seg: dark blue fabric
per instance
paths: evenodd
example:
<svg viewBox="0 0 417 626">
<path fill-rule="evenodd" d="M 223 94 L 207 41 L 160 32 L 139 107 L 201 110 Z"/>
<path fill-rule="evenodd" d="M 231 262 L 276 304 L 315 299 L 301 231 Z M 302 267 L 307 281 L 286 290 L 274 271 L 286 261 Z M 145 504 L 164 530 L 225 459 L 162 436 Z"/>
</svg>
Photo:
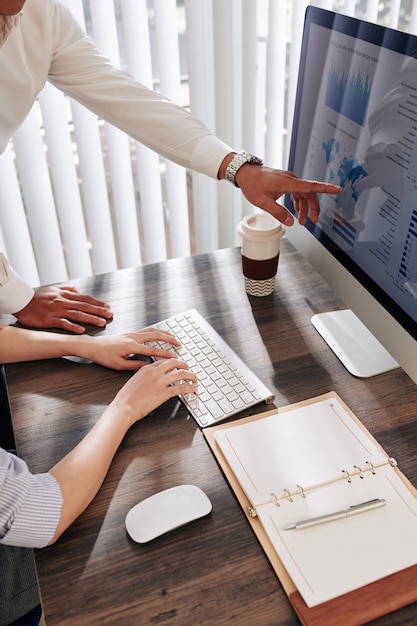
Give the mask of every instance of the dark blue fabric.
<svg viewBox="0 0 417 626">
<path fill-rule="evenodd" d="M 6 377 L 3 364 L 0 367 L 0 446 L 4 449 L 11 451 L 15 451 L 16 447 L 12 424 L 10 408 L 8 398 Z"/>
<path fill-rule="evenodd" d="M 20 618 L 10 623 L 8 626 L 38 626 L 39 624 L 42 613 L 41 605 L 40 604 Z"/>
</svg>

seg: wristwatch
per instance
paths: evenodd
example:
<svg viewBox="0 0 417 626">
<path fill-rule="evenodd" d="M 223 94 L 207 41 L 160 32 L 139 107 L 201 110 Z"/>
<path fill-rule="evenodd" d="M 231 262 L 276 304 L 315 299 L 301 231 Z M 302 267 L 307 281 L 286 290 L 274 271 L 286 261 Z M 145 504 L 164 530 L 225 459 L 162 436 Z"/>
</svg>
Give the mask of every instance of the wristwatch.
<svg viewBox="0 0 417 626">
<path fill-rule="evenodd" d="M 263 165 L 263 161 L 259 158 L 249 153 L 244 150 L 240 150 L 234 157 L 227 166 L 225 174 L 225 179 L 232 183 L 237 187 L 239 187 L 235 180 L 237 171 L 246 163 L 250 164 L 259 165 Z"/>
</svg>

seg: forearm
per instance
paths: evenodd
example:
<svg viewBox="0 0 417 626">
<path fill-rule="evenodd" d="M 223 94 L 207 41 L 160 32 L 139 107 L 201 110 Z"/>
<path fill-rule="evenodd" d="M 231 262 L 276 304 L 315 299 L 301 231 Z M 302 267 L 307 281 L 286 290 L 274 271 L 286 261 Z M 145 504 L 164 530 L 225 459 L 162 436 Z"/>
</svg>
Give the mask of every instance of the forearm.
<svg viewBox="0 0 417 626">
<path fill-rule="evenodd" d="M 132 410 L 127 406 L 116 406 L 113 402 L 106 410 L 93 428 L 77 446 L 52 468 L 49 473 L 56 479 L 60 486 L 63 499 L 61 517 L 54 536 L 50 543 L 54 543 L 60 536 L 85 509 L 94 498 L 102 484 L 114 456 L 131 423 L 131 417 Z"/>
<path fill-rule="evenodd" d="M 57 358 L 68 355 L 87 357 L 92 344 L 93 338 L 87 335 L 77 336 L 48 332 L 42 332 L 7 326 L 0 326 L 0 363 L 13 363 L 25 361 L 46 359 L 51 358 Z"/>
</svg>

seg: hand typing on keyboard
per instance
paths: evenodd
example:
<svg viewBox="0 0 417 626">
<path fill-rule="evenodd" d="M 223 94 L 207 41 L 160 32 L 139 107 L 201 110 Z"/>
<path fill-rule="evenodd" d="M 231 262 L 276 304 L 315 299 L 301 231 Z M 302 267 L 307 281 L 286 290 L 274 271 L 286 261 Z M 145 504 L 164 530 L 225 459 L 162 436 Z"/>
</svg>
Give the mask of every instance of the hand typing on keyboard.
<svg viewBox="0 0 417 626">
<path fill-rule="evenodd" d="M 181 399 L 191 414 L 202 428 L 234 415 L 241 411 L 262 401 L 273 402 L 274 397 L 271 392 L 241 360 L 231 348 L 197 311 L 193 309 L 152 325 L 173 333 L 182 345 L 176 348 L 169 344 L 154 341 L 154 344 L 165 350 L 171 350 L 188 365 L 198 378 L 197 393 L 181 394 Z"/>
</svg>

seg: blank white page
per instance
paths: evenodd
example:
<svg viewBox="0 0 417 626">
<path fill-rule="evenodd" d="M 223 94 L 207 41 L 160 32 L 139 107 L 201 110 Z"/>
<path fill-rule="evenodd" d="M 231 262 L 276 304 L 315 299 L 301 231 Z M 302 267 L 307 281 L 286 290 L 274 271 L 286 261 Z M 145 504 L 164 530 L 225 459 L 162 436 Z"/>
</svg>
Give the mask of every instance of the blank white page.
<svg viewBox="0 0 417 626">
<path fill-rule="evenodd" d="M 231 425 L 214 433 L 216 440 L 243 489 L 256 510 L 258 516 L 280 558 L 308 606 L 314 606 L 417 563 L 417 542 L 409 540 L 417 535 L 417 501 L 389 463 L 373 471 L 366 471 L 361 479 L 357 469 L 382 463 L 386 458 L 381 451 L 345 410 L 335 397 L 296 409 L 244 424 Z M 384 498 L 387 504 L 382 508 L 361 513 L 355 516 L 300 530 L 285 530 L 286 526 L 301 520 L 338 511 L 375 498 Z M 305 495 L 287 496 L 279 500 L 281 506 L 276 506 L 272 493 L 281 496 L 315 484 L 340 478 L 343 469 L 352 474 L 351 483 L 346 478 L 309 491 Z"/>
</svg>

